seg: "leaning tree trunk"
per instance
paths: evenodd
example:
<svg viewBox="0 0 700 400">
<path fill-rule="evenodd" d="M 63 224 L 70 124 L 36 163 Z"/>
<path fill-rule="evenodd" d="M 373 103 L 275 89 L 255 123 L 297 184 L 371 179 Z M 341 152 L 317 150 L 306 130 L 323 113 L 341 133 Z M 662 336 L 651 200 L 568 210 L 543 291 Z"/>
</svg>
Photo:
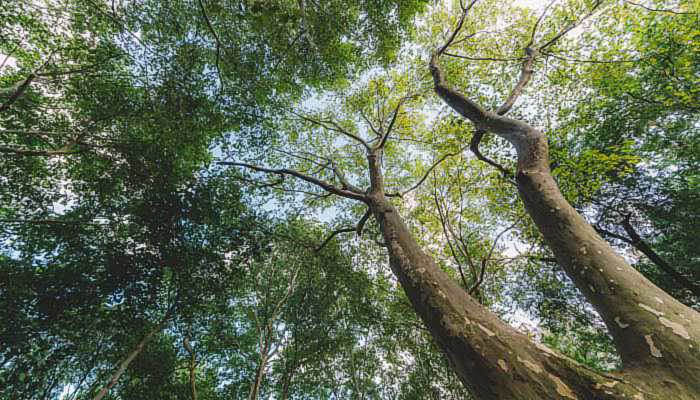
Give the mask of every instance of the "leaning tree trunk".
<svg viewBox="0 0 700 400">
<path fill-rule="evenodd" d="M 157 324 L 154 328 L 147 332 L 146 334 L 119 364 L 118 368 L 111 376 L 108 382 L 93 398 L 93 400 L 101 400 L 106 396 L 111 388 L 115 385 L 131 363 L 143 350 L 147 344 L 153 337 L 155 335 L 163 329 L 169 320 L 173 308 L 171 308 L 161 322 Z"/>
<path fill-rule="evenodd" d="M 525 123 L 484 110 L 470 99 L 448 86 L 435 57 L 430 61 L 437 94 L 459 114 L 473 122 L 478 130 L 493 132 L 513 144 L 518 154 L 517 186 L 525 207 L 565 271 L 599 313 L 608 327 L 623 361 L 624 369 L 619 381 L 595 382 L 588 373 L 559 357 L 546 357 L 539 361 L 537 373 L 527 378 L 535 388 L 541 386 L 541 380 L 533 379 L 551 374 L 550 380 L 564 385 L 558 396 L 550 392 L 532 395 L 530 383 L 518 388 L 519 381 L 501 378 L 487 379 L 477 358 L 489 358 L 491 367 L 502 364 L 509 368 L 500 368 L 508 374 L 519 359 L 526 360 L 517 349 L 500 348 L 493 341 L 518 342 L 523 340 L 489 313 L 476 307 L 471 299 L 434 266 L 433 262 L 418 248 L 393 208 L 379 199 L 372 210 L 380 223 L 389 247 L 392 267 L 415 306 L 445 351 L 465 383 L 471 386 L 485 398 L 607 398 L 624 398 L 623 391 L 632 390 L 637 398 L 652 398 L 697 399 L 700 395 L 700 315 L 676 300 L 651 283 L 619 256 L 563 197 L 550 173 L 547 140 L 542 132 Z M 458 322 L 454 315 L 465 318 L 460 325 L 471 327 L 476 316 L 486 319 L 476 321 L 476 329 L 470 329 L 469 340 L 454 348 L 450 344 L 464 340 L 458 335 L 454 335 Z M 486 382 L 497 392 L 483 391 L 481 382 Z M 520 350 L 532 347 L 518 344 Z M 558 360 L 554 365 L 543 363 Z"/>
</svg>

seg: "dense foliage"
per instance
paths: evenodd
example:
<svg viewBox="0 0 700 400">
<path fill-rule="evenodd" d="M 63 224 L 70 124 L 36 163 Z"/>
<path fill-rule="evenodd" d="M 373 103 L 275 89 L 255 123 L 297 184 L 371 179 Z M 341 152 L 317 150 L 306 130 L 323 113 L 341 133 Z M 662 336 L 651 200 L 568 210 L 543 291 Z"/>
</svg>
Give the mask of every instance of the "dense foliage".
<svg viewBox="0 0 700 400">
<path fill-rule="evenodd" d="M 512 113 L 547 128 L 553 172 L 567 200 L 643 274 L 687 306 L 700 309 L 700 171 L 700 9 L 697 2 L 611 2 L 586 16 L 586 22 L 559 38 L 562 28 L 586 14 L 594 2 L 573 0 L 532 7 L 493 0 L 481 1 L 461 27 L 459 1 L 429 2 L 421 0 L 130 1 L 70 0 L 45 2 L 18 0 L 0 4 L 0 396 L 4 399 L 279 399 L 316 398 L 455 399 L 470 398 L 388 267 L 380 228 L 361 204 L 329 195 L 314 181 L 294 178 L 288 171 L 363 190 L 372 184 L 366 172 L 366 146 L 384 142 L 384 183 L 418 241 L 447 273 L 477 300 L 523 332 L 597 371 L 614 370 L 621 364 L 604 323 L 559 266 L 530 219 L 513 185 L 514 151 L 501 139 L 486 135 L 480 144 L 493 166 L 476 159 L 468 150 L 475 129 L 449 113 L 434 94 L 427 67 L 429 55 L 448 39 L 458 23 L 463 32 L 442 63 L 453 84 L 471 90 L 474 98 L 489 106 L 499 104 L 519 77 L 525 47 L 548 42 L 534 68 L 536 75 Z"/>
</svg>

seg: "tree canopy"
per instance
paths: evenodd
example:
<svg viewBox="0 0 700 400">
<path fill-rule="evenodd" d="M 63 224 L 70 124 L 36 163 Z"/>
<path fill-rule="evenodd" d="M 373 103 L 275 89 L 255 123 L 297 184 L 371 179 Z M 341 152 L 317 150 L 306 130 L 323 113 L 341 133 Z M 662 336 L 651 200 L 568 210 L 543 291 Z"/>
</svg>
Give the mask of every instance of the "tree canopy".
<svg viewBox="0 0 700 400">
<path fill-rule="evenodd" d="M 694 399 L 700 396 L 700 255 L 696 240 L 700 232 L 700 7 L 696 1 L 633 1 L 365 0 L 185 1 L 17 0 L 0 4 L 0 354 L 0 398 L 15 399 L 564 399 Z"/>
</svg>

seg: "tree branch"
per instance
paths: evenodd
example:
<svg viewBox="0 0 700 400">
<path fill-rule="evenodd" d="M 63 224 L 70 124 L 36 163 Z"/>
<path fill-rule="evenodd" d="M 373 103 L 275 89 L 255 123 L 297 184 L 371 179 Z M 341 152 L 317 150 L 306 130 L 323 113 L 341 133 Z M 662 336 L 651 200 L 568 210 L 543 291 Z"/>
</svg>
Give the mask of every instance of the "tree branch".
<svg viewBox="0 0 700 400">
<path fill-rule="evenodd" d="M 222 47 L 220 39 L 214 28 L 203 4 L 202 0 L 197 0 L 200 7 L 203 17 L 208 28 L 214 37 L 216 44 L 216 58 L 215 65 L 220 86 L 220 90 L 223 90 L 224 86 L 220 68 L 221 48 Z"/>
<path fill-rule="evenodd" d="M 358 136 L 348 131 L 333 121 L 324 121 L 315 119 L 305 115 L 299 114 L 293 111 L 291 113 L 297 116 L 302 119 L 320 126 L 326 129 L 340 133 L 348 137 L 361 144 L 365 149 L 370 150 L 371 148 L 365 140 Z M 329 126 L 328 124 L 333 125 Z"/>
<path fill-rule="evenodd" d="M 245 163 L 221 161 L 218 164 L 244 167 L 255 171 L 267 173 L 287 175 L 292 176 L 312 184 L 320 187 L 329 192 L 339 196 L 366 202 L 366 196 L 362 193 L 357 193 L 352 191 L 339 188 L 331 184 L 314 177 L 302 173 L 291 169 L 274 169 L 257 166 Z"/>
<path fill-rule="evenodd" d="M 363 215 L 360 219 L 355 227 L 349 227 L 338 229 L 332 232 L 318 247 L 314 249 L 314 252 L 318 252 L 326 246 L 333 238 L 339 234 L 353 232 L 357 233 L 358 238 L 362 233 L 365 225 L 367 221 L 371 215 L 371 210 L 368 209 Z"/>
<path fill-rule="evenodd" d="M 677 11 L 669 9 L 661 9 L 653 8 L 637 3 L 627 0 L 625 0 L 625 2 L 633 6 L 640 7 L 646 10 L 653 12 L 657 12 L 670 13 L 680 15 L 694 15 L 698 13 Z"/>
<path fill-rule="evenodd" d="M 570 31 L 578 26 L 595 13 L 595 12 L 603 2 L 603 0 L 596 0 L 593 6 L 589 12 L 581 18 L 576 21 L 572 22 L 560 31 L 551 39 L 537 49 L 540 52 L 556 43 L 560 39 Z"/>
<path fill-rule="evenodd" d="M 22 96 L 36 77 L 36 74 L 32 73 L 27 76 L 22 82 L 17 84 L 13 87 L 8 90 L 9 96 L 7 100 L 0 105 L 0 112 L 2 112 L 9 108 L 18 98 Z"/>
<path fill-rule="evenodd" d="M 446 154 L 432 164 L 424 174 L 414 185 L 407 189 L 401 192 L 397 193 L 386 194 L 387 197 L 402 197 L 407 194 L 421 186 L 427 179 L 429 175 L 436 167 L 447 159 L 451 157 L 456 156 L 462 153 L 467 146 L 463 146 L 455 152 Z"/>
<path fill-rule="evenodd" d="M 460 17 L 456 26 L 452 32 L 450 36 L 444 45 L 440 47 L 437 53 L 440 55 L 444 53 L 447 48 L 452 44 L 454 40 L 461 30 L 466 19 L 468 15 L 469 10 L 473 7 L 478 0 L 473 0 L 465 7 L 461 0 L 460 1 L 460 6 L 462 10 Z"/>
</svg>

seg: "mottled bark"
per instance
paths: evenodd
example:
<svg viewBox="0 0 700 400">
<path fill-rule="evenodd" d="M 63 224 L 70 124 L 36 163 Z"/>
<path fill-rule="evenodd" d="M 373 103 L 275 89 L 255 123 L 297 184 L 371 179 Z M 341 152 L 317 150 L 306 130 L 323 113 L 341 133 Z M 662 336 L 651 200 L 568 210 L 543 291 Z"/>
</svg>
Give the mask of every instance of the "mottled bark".
<svg viewBox="0 0 700 400">
<path fill-rule="evenodd" d="M 612 248 L 563 197 L 550 172 L 547 139 L 543 133 L 524 122 L 508 118 L 486 110 L 448 85 L 439 67 L 437 57 L 432 57 L 431 68 L 437 94 L 452 108 L 475 125 L 476 129 L 490 131 L 509 141 L 518 153 L 517 187 L 526 209 L 557 258 L 558 262 L 605 321 L 623 361 L 626 378 L 642 386 L 652 382 L 655 393 L 680 399 L 700 398 L 700 383 L 696 378 L 700 373 L 700 315 L 673 298 L 654 285 L 626 262 Z"/>
</svg>

